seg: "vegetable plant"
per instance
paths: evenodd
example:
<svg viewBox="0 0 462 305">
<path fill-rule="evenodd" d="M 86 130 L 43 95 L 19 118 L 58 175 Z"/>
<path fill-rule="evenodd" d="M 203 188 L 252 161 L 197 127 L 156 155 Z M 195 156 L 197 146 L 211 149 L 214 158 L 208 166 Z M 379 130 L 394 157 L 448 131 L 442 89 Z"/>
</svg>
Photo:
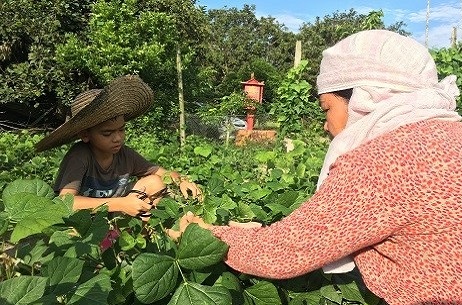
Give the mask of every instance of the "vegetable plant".
<svg viewBox="0 0 462 305">
<path fill-rule="evenodd" d="M 318 173 L 327 144 L 324 138 L 317 134 L 304 134 L 305 138 L 293 139 L 295 149 L 288 151 L 279 143 L 274 146 L 256 146 L 237 147 L 212 144 L 199 137 L 189 137 L 186 145 L 180 149 L 176 142 L 158 147 L 152 138 L 143 135 L 129 137 L 128 143 L 148 158 L 168 168 L 180 170 L 201 186 L 204 196 L 204 201 L 183 198 L 174 184 L 166 180 L 170 194 L 160 201 L 148 222 L 121 214 L 108 213 L 104 205 L 94 210 L 72 211 L 72 196 L 56 197 L 51 189 L 50 182 L 24 175 L 6 183 L 1 196 L 0 229 L 0 304 L 240 304 L 245 305 L 276 304 L 377 304 L 380 300 L 365 289 L 358 275 L 353 273 L 340 276 L 324 275 L 320 269 L 290 280 L 275 280 L 255 277 L 233 270 L 223 262 L 228 247 L 208 231 L 191 224 L 177 241 L 165 234 L 165 229 L 177 228 L 180 217 L 189 211 L 204 218 L 208 223 L 225 224 L 231 220 L 243 222 L 256 221 L 268 224 L 283 218 L 305 201 L 314 191 Z M 32 143 L 36 138 L 22 135 Z M 61 150 L 57 149 L 49 153 L 60 154 Z"/>
</svg>

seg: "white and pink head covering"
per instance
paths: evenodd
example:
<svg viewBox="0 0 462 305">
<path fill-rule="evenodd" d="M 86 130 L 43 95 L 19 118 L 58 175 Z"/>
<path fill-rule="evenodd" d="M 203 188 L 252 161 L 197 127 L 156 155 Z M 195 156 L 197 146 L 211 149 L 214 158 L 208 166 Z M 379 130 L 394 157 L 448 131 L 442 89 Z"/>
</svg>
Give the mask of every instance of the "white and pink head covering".
<svg viewBox="0 0 462 305">
<path fill-rule="evenodd" d="M 458 122 L 462 119 L 455 110 L 456 106 L 456 98 L 459 94 L 454 74 L 439 82 L 434 60 L 426 48 L 415 40 L 387 30 L 368 30 L 351 35 L 324 51 L 317 82 L 318 94 L 327 93 L 347 89 L 354 89 L 348 105 L 348 119 L 346 128 L 333 139 L 329 147 L 318 179 L 318 189 L 327 176 L 330 167 L 340 155 L 347 153 L 365 142 L 385 133 L 407 124 L 430 119 L 438 119 Z M 338 263 L 324 267 L 325 272 L 347 272 L 355 266 L 346 259 Z"/>
</svg>

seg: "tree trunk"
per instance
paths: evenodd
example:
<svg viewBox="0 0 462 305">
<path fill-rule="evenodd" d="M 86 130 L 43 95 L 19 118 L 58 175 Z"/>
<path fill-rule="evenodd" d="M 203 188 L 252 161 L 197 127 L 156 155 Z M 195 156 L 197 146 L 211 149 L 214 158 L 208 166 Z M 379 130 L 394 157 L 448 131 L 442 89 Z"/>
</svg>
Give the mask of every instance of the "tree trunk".
<svg viewBox="0 0 462 305">
<path fill-rule="evenodd" d="M 177 63 L 178 85 L 178 89 L 179 111 L 180 109 L 179 118 L 180 140 L 180 142 L 182 148 L 185 144 L 185 137 L 186 139 L 185 132 L 186 127 L 185 125 L 185 121 L 184 100 L 183 83 L 182 74 L 182 70 L 181 53 L 179 45 L 177 48 L 176 63 Z"/>
<path fill-rule="evenodd" d="M 300 64 L 302 55 L 302 51 L 301 49 L 302 47 L 301 42 L 302 41 L 298 40 L 296 42 L 295 52 L 294 61 L 294 67 L 296 67 Z"/>
</svg>

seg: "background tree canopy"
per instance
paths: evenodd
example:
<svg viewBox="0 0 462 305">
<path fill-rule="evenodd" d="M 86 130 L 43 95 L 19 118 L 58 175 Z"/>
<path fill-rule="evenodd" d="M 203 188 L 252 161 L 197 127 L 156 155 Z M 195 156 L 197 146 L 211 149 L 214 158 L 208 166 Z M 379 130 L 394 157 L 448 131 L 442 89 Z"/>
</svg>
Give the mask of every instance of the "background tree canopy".
<svg viewBox="0 0 462 305">
<path fill-rule="evenodd" d="M 271 17 L 256 18 L 255 6 L 245 5 L 241 8 L 228 8 L 208 10 L 196 4 L 196 0 L 83 0 L 78 2 L 69 0 L 3 0 L 0 9 L 0 127 L 55 127 L 64 121 L 67 107 L 74 97 L 83 90 L 103 86 L 116 76 L 129 73 L 139 74 L 155 91 L 157 108 L 153 110 L 157 125 L 170 124 L 178 110 L 178 99 L 176 57 L 177 50 L 181 51 L 186 112 L 194 113 L 203 105 L 217 103 L 221 98 L 242 90 L 241 82 L 247 80 L 253 71 L 257 80 L 265 81 L 264 110 L 271 113 L 271 104 L 280 105 L 277 89 L 286 82 L 287 73 L 293 67 L 295 43 L 299 39 L 302 43 L 302 58 L 307 61 L 303 71 L 308 86 L 313 89 L 322 50 L 354 32 L 366 29 L 385 28 L 382 11 L 362 15 L 352 10 L 319 17 L 312 23 L 303 24 L 298 33 L 294 33 Z M 387 28 L 407 35 L 404 23 L 399 22 Z"/>
</svg>

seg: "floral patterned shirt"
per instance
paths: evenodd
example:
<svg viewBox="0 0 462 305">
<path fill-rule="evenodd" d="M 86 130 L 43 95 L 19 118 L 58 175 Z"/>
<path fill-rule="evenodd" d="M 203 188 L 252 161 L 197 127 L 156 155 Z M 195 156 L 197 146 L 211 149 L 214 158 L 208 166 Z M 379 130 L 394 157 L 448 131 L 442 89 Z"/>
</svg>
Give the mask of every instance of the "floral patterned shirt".
<svg viewBox="0 0 462 305">
<path fill-rule="evenodd" d="M 312 271 L 348 255 L 352 256 L 368 288 L 391 305 L 414 304 L 462 304 L 462 190 L 462 123 L 431 120 L 406 125 L 378 137 L 339 157 L 330 169 L 329 176 L 314 195 L 286 218 L 267 227 L 248 229 L 224 226 L 214 226 L 211 231 L 230 246 L 225 263 L 239 271 L 261 277 L 280 279 L 295 277 Z"/>
</svg>

